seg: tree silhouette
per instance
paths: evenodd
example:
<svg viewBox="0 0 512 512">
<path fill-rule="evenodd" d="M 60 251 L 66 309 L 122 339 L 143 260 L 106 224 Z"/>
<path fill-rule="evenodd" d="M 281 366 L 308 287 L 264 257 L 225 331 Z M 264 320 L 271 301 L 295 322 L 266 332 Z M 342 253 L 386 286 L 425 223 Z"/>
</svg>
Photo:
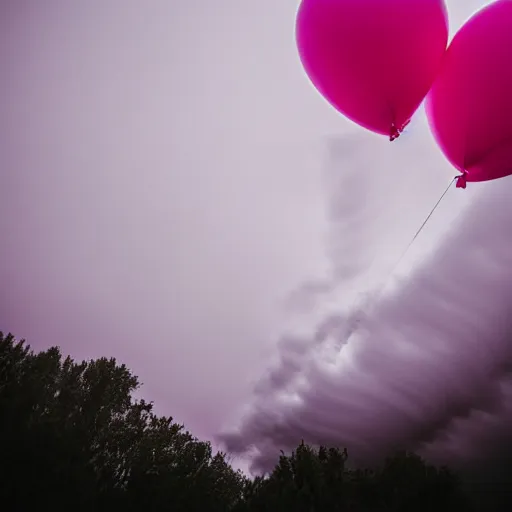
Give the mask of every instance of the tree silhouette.
<svg viewBox="0 0 512 512">
<path fill-rule="evenodd" d="M 348 469 L 346 463 L 348 456 L 346 449 L 328 448 L 321 446 L 317 450 L 302 443 L 288 457 L 282 453 L 279 462 L 272 473 L 268 477 L 254 482 L 245 496 L 245 510 L 249 512 L 279 510 L 293 510 L 299 512 L 319 512 L 323 511 L 344 512 L 378 512 L 382 511 L 403 512 L 415 511 L 422 512 L 445 510 L 452 512 L 471 510 L 468 503 L 460 491 L 458 479 L 446 468 L 437 469 L 428 465 L 418 456 L 403 452 L 397 453 L 386 460 L 382 467 L 374 470 L 364 469 Z"/>
<path fill-rule="evenodd" d="M 460 491 L 458 479 L 448 469 L 429 466 L 418 456 L 405 452 L 397 453 L 375 469 L 349 469 L 347 449 L 308 446 L 304 441 L 289 455 L 282 452 L 273 471 L 265 477 L 248 478 L 231 467 L 225 454 L 213 453 L 210 443 L 198 440 L 171 418 L 154 415 L 152 403 L 131 398 L 139 383 L 137 377 L 114 359 L 100 359 L 76 363 L 69 357 L 63 358 L 58 347 L 35 354 L 26 344 L 0 332 L 0 503 L 2 510 L 26 511 L 36 507 L 57 511 L 92 511 L 253 512 L 293 511 L 298 512 L 426 512 L 444 510 L 458 512 L 470 510 Z"/>
<path fill-rule="evenodd" d="M 227 464 L 222 453 L 213 455 L 210 443 L 199 441 L 168 417 L 157 417 L 152 411 L 152 404 L 133 400 L 131 395 L 139 386 L 138 379 L 123 365 L 118 365 L 114 358 L 77 363 L 68 357 L 63 360 L 57 347 L 35 354 L 22 342 L 16 342 L 13 336 L 0 334 L 0 493 L 3 502 L 16 503 L 19 510 L 27 510 L 33 506 L 58 510 L 109 510 L 120 507 L 127 510 L 144 510 L 204 511 L 206 502 L 212 512 L 231 510 L 241 498 L 245 477 Z"/>
</svg>

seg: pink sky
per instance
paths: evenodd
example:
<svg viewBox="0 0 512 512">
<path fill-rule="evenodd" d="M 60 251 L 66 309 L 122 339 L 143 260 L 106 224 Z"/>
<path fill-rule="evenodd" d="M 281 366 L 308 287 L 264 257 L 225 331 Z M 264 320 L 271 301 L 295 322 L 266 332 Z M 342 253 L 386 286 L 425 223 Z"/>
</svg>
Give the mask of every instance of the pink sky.
<svg viewBox="0 0 512 512">
<path fill-rule="evenodd" d="M 392 295 L 376 305 L 368 331 L 339 351 L 354 305 L 377 286 L 454 174 L 434 145 L 421 112 L 402 139 L 393 145 L 356 127 L 334 112 L 312 88 L 298 62 L 293 35 L 296 2 L 221 0 L 153 0 L 144 4 L 136 0 L 19 2 L 12 0 L 1 5 L 0 60 L 2 75 L 0 158 L 0 234 L 2 241 L 0 328 L 25 338 L 38 350 L 57 344 L 77 358 L 115 356 L 132 368 L 145 384 L 141 394 L 157 403 L 157 410 L 185 423 L 197 435 L 213 439 L 220 432 L 232 432 L 230 451 L 259 448 L 263 460 L 279 446 L 289 447 L 299 435 L 332 442 L 352 442 L 364 455 L 372 424 L 380 425 L 378 446 L 385 446 L 398 437 L 426 443 L 421 449 L 437 457 L 443 443 L 475 459 L 482 455 L 463 447 L 510 425 L 509 388 L 501 368 L 508 367 L 506 340 L 500 333 L 508 329 L 508 227 L 507 180 L 451 192 L 403 263 Z M 451 33 L 476 9 L 490 2 L 449 0 Z M 475 412 L 497 390 L 506 398 L 491 412 Z"/>
</svg>

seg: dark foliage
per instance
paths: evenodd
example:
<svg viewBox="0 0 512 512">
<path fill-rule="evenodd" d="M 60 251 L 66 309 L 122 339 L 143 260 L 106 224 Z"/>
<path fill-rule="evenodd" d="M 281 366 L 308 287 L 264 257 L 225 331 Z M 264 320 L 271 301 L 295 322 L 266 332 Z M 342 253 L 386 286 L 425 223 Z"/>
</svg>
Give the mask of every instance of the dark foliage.
<svg viewBox="0 0 512 512">
<path fill-rule="evenodd" d="M 282 454 L 271 475 L 251 480 L 232 468 L 223 453 L 212 454 L 211 444 L 197 439 L 169 417 L 158 417 L 152 411 L 152 403 L 132 399 L 132 394 L 139 386 L 138 380 L 125 366 L 104 358 L 76 364 L 70 357 L 63 358 L 57 347 L 36 354 L 23 342 L 0 333 L 0 501 L 2 510 L 25 511 L 32 509 L 90 511 L 249 512 L 293 511 L 298 512 L 424 512 L 444 510 L 453 512 L 470 510 L 461 493 L 458 480 L 450 471 L 429 466 L 414 454 L 398 453 L 376 470 L 351 470 L 346 467 L 347 453 L 336 448 L 312 448 L 303 443 L 289 456 Z"/>
</svg>

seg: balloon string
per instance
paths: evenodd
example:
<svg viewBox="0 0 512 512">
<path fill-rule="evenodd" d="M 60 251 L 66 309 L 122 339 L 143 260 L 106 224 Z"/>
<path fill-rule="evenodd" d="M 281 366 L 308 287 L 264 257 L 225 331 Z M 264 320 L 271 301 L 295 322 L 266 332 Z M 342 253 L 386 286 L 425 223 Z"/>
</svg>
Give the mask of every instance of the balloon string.
<svg viewBox="0 0 512 512">
<path fill-rule="evenodd" d="M 390 278 L 398 267 L 407 253 L 426 225 L 448 192 L 452 185 L 459 176 L 455 176 L 452 180 L 430 212 L 407 246 L 398 260 L 392 269 L 389 275 Z"/>
<path fill-rule="evenodd" d="M 373 294 L 372 293 L 371 300 L 365 306 L 363 305 L 360 309 L 358 308 L 359 313 L 356 324 L 347 337 L 347 341 L 354 333 L 358 331 L 362 324 L 369 315 L 368 309 L 372 309 L 376 304 L 384 292 L 391 278 L 408 252 L 410 248 L 418 237 L 448 192 L 452 185 L 460 176 L 456 176 L 451 181 L 428 215 L 407 246 L 385 279 Z"/>
</svg>

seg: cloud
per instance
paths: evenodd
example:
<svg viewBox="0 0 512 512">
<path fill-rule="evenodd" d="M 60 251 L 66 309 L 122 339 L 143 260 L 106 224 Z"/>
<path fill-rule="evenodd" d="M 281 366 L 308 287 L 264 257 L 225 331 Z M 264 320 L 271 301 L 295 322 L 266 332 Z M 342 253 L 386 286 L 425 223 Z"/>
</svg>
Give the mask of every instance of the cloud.
<svg viewBox="0 0 512 512">
<path fill-rule="evenodd" d="M 392 154 L 363 138 L 330 143 L 327 178 L 331 197 L 328 213 L 332 228 L 327 245 L 332 262 L 332 276 L 321 283 L 308 282 L 295 293 L 295 325 L 278 342 L 276 359 L 254 388 L 254 394 L 238 425 L 223 432 L 218 438 L 231 453 L 250 456 L 253 472 L 268 471 L 275 463 L 280 449 L 291 450 L 302 438 L 311 443 L 348 446 L 352 462 L 366 464 L 377 460 L 392 449 L 404 447 L 416 450 L 435 462 L 448 463 L 453 467 L 503 467 L 503 443 L 510 443 L 512 420 L 512 321 L 511 236 L 510 231 L 512 179 L 477 185 L 469 194 L 453 191 L 419 238 L 414 268 L 389 282 L 389 268 L 443 189 L 439 172 L 444 174 L 446 184 L 451 176 L 428 142 L 416 143 L 406 139 Z M 417 168 L 413 174 L 405 165 L 393 166 L 393 162 L 414 162 Z M 423 183 L 414 188 L 418 175 L 423 176 Z M 437 165 L 439 173 L 426 173 Z M 383 289 L 383 284 L 391 282 L 394 286 Z M 380 171 L 371 166 L 380 162 Z"/>
</svg>

